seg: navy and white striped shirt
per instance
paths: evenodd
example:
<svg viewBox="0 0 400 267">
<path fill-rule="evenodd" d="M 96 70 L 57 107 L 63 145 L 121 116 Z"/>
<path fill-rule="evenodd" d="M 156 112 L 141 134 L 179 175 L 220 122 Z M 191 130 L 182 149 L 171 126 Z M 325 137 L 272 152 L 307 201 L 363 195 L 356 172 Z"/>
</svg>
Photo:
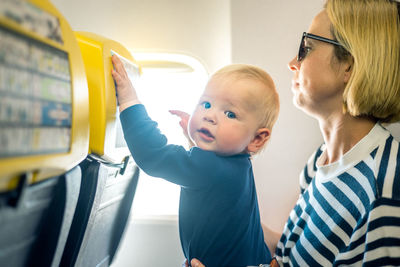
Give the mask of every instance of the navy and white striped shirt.
<svg viewBox="0 0 400 267">
<path fill-rule="evenodd" d="M 378 123 L 373 129 L 337 162 L 322 166 L 317 163 L 325 160 L 324 145 L 314 153 L 300 176 L 301 193 L 295 207 L 291 212 L 276 250 L 277 259 L 286 266 L 335 266 L 344 265 L 371 266 L 400 265 L 400 153 L 399 142 L 394 139 L 391 134 Z"/>
</svg>

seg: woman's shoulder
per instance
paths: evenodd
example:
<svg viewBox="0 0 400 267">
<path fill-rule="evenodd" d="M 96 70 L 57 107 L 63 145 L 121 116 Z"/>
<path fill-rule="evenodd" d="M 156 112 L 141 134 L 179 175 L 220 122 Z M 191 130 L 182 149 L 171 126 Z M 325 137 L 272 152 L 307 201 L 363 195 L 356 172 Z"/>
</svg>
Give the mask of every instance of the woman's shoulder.
<svg viewBox="0 0 400 267">
<path fill-rule="evenodd" d="M 377 192 L 378 197 L 400 200 L 400 148 L 399 141 L 397 140 L 389 133 L 386 139 L 382 141 L 380 145 L 371 153 L 371 157 L 374 159 L 375 165 L 375 169 Z"/>
</svg>

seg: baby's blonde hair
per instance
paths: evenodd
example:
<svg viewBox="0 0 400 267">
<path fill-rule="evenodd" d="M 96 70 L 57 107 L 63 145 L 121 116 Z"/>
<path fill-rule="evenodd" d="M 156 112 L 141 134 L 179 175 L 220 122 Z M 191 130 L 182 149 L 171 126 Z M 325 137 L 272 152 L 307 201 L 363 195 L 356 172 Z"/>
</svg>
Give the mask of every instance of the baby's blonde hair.
<svg viewBox="0 0 400 267">
<path fill-rule="evenodd" d="M 349 54 L 344 56 L 340 46 L 335 48 L 336 57 L 341 61 L 346 60 L 353 60 L 352 73 L 343 95 L 344 110 L 354 116 L 365 116 L 381 122 L 394 122 L 400 120 L 400 29 L 398 8 L 396 2 L 387 0 L 327 0 L 325 7 L 332 24 L 332 32 L 335 37 Z"/>
<path fill-rule="evenodd" d="M 258 99 L 253 99 L 251 100 L 258 104 L 260 114 L 258 114 L 260 119 L 260 128 L 267 128 L 271 131 L 278 117 L 279 111 L 279 96 L 275 87 L 275 85 L 272 79 L 268 73 L 259 67 L 247 64 L 230 64 L 220 69 L 212 75 L 211 79 L 216 78 L 223 76 L 232 76 L 238 79 L 247 79 L 259 82 L 265 86 L 264 94 Z"/>
</svg>

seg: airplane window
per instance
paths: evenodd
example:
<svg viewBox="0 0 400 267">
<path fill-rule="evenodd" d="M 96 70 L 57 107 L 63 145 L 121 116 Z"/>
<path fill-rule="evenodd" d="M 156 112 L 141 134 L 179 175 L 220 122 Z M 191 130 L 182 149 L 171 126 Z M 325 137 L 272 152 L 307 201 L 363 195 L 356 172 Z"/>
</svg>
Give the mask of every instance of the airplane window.
<svg viewBox="0 0 400 267">
<path fill-rule="evenodd" d="M 145 105 L 150 117 L 158 123 L 160 130 L 168 137 L 168 143 L 182 145 L 187 148 L 188 141 L 185 138 L 179 125 L 179 118 L 170 114 L 168 110 L 177 109 L 185 111 L 190 114 L 204 88 L 208 78 L 208 74 L 203 64 L 195 58 L 190 56 L 179 54 L 169 54 L 131 53 L 142 69 L 142 74 L 140 79 L 137 84 L 137 93 L 140 100 Z M 178 211 L 180 187 L 159 178 L 150 177 L 142 171 L 132 207 L 132 216 L 135 218 L 149 217 L 163 215 L 177 215 Z"/>
</svg>

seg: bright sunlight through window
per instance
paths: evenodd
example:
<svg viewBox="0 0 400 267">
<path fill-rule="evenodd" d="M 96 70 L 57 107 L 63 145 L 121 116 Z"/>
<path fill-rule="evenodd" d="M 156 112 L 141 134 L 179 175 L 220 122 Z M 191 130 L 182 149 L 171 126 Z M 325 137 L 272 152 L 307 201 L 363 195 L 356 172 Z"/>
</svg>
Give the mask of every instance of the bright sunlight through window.
<svg viewBox="0 0 400 267">
<path fill-rule="evenodd" d="M 142 69 L 142 74 L 140 79 L 137 84 L 137 93 L 140 100 L 145 105 L 150 117 L 157 122 L 160 129 L 167 138 L 169 143 L 181 145 L 187 147 L 188 142 L 183 135 L 182 130 L 179 125 L 179 118 L 170 114 L 168 110 L 175 109 L 182 110 L 190 114 L 194 108 L 206 84 L 208 77 L 206 70 L 203 65 L 195 58 L 185 55 L 180 54 L 142 53 L 131 53 Z M 177 215 L 179 203 L 180 187 L 162 179 L 149 176 L 142 171 L 141 173 L 132 208 L 132 215 L 136 218 L 142 218 L 157 215 Z"/>
</svg>

